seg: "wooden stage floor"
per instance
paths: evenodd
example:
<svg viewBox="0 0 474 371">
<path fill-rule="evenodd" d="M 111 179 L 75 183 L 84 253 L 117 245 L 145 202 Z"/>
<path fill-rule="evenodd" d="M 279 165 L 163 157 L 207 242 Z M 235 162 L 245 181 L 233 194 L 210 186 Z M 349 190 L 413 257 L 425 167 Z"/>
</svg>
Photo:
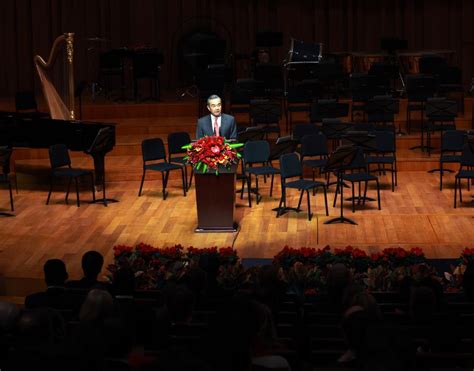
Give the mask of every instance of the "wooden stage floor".
<svg viewBox="0 0 474 371">
<path fill-rule="evenodd" d="M 49 206 L 45 205 L 47 193 L 41 176 L 37 177 L 31 169 L 47 169 L 47 150 L 16 150 L 13 158 L 20 185 L 19 193 L 15 195 L 15 218 L 0 218 L 0 275 L 9 278 L 37 279 L 42 277 L 42 265 L 49 258 L 60 258 L 65 260 L 71 279 L 81 276 L 80 262 L 82 254 L 89 249 L 99 250 L 105 257 L 107 265 L 113 260 L 113 245 L 144 242 L 160 247 L 179 243 L 186 247 L 234 246 L 242 258 L 271 258 L 286 245 L 295 247 L 308 246 L 312 247 L 353 245 L 374 252 L 389 246 L 422 247 L 429 258 L 456 258 L 464 247 L 474 245 L 474 203 L 470 202 L 474 193 L 474 188 L 469 192 L 464 188 L 464 207 L 453 209 L 453 173 L 445 176 L 445 190 L 439 192 L 439 174 L 429 174 L 425 170 L 436 164 L 439 154 L 435 153 L 431 157 L 406 149 L 418 141 L 418 133 L 398 140 L 400 172 L 397 191 L 391 192 L 388 175 L 382 177 L 382 211 L 377 210 L 375 201 L 352 213 L 350 202 L 345 202 L 344 213 L 359 225 L 324 224 L 325 219 L 322 194 L 312 199 L 313 221 L 307 221 L 305 202 L 301 214 L 289 213 L 277 219 L 272 209 L 277 206 L 280 194 L 279 179 L 275 181 L 274 198 L 269 197 L 269 183 L 262 185 L 263 200 L 249 209 L 246 197 L 242 200 L 237 196 L 236 219 L 240 225 L 240 232 L 227 234 L 194 234 L 197 219 L 194 186 L 184 198 L 177 177 L 170 177 L 168 199 L 163 201 L 161 195 L 161 182 L 153 175 L 146 181 L 142 197 L 137 197 L 141 170 L 140 141 L 144 138 L 154 136 L 166 137 L 169 132 L 184 130 L 193 133 L 196 117 L 196 104 L 192 102 L 174 102 L 157 108 L 151 104 L 125 107 L 118 105 L 85 106 L 85 118 L 100 121 L 117 122 L 117 146 L 106 158 L 108 195 L 121 201 L 106 207 L 85 203 L 92 196 L 85 190 L 80 194 L 84 204 L 77 208 L 72 194 L 69 205 L 64 205 L 64 193 L 58 189 Z M 85 155 L 73 153 L 73 165 L 91 166 L 91 161 Z M 459 119 L 460 127 L 470 128 L 472 100 L 466 106 L 469 112 Z M 7 191 L 1 189 L 0 194 L 0 212 L 9 208 Z M 339 206 L 332 208 L 334 188 L 329 193 L 330 217 L 338 216 Z M 296 206 L 297 194 L 292 192 L 287 204 Z M 0 109 L 9 109 L 7 101 Z M 372 188 L 368 195 L 376 195 Z"/>
<path fill-rule="evenodd" d="M 344 224 L 327 225 L 323 222 L 329 218 L 324 215 L 322 195 L 318 194 L 312 199 L 313 219 L 308 222 L 305 204 L 302 212 L 286 214 L 277 219 L 273 208 L 277 206 L 280 193 L 279 185 L 274 191 L 274 198 L 269 198 L 269 184 L 262 186 L 263 198 L 259 205 L 248 206 L 246 198 L 237 197 L 236 218 L 240 225 L 239 233 L 203 234 L 193 233 L 197 222 L 194 186 L 185 198 L 179 187 L 179 179 L 175 177 L 170 179 L 168 198 L 163 202 L 160 191 L 162 185 L 154 180 L 145 182 L 143 197 L 137 197 L 139 181 L 113 182 L 108 185 L 108 195 L 121 201 L 106 207 L 96 204 L 86 204 L 91 195 L 85 190 L 81 193 L 83 202 L 78 209 L 72 198 L 67 206 L 64 202 L 64 192 L 55 192 L 49 206 L 44 205 L 47 193 L 43 190 L 22 190 L 15 196 L 16 218 L 1 218 L 0 241 L 0 268 L 4 276 L 41 278 L 43 261 L 52 258 L 64 259 L 72 277 L 80 276 L 80 262 L 83 252 L 92 249 L 100 251 L 109 263 L 113 258 L 112 246 L 119 244 L 134 244 L 143 242 L 158 246 L 167 246 L 179 243 L 185 246 L 205 247 L 214 246 L 234 246 L 243 258 L 271 258 L 286 245 L 297 247 L 305 246 L 318 247 L 329 245 L 335 247 L 350 245 L 361 247 L 372 253 L 388 246 L 422 247 L 429 258 L 457 257 L 463 247 L 474 245 L 474 204 L 466 201 L 461 208 L 453 209 L 453 175 L 446 176 L 446 186 L 442 193 L 438 188 L 438 176 L 423 172 L 399 172 L 399 187 L 392 194 L 388 177 L 383 177 L 384 188 L 381 193 L 382 211 L 377 210 L 375 202 L 371 202 L 351 213 L 350 202 L 345 202 L 345 214 L 357 222 L 356 226 Z M 297 193 L 292 193 L 288 200 L 289 205 L 297 204 Z M 339 203 L 336 208 L 330 207 L 330 217 L 337 216 Z M 463 199 L 469 201 L 474 193 L 465 191 Z M 8 208 L 6 192 L 0 208 Z M 374 195 L 376 190 L 370 189 L 368 195 Z M 334 190 L 328 194 L 331 202 Z"/>
</svg>

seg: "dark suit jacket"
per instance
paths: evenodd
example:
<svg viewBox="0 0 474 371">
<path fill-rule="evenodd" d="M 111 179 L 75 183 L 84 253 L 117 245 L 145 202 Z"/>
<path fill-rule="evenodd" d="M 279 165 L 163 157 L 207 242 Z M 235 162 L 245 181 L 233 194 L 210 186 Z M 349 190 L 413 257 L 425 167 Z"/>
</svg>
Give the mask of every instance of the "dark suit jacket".
<svg viewBox="0 0 474 371">
<path fill-rule="evenodd" d="M 221 120 L 220 135 L 225 137 L 227 139 L 237 139 L 237 127 L 235 119 L 233 116 L 225 114 L 221 114 Z M 214 130 L 214 118 L 210 115 L 206 115 L 198 120 L 196 134 L 196 138 L 199 139 L 205 136 L 211 136 L 215 135 Z"/>
<path fill-rule="evenodd" d="M 76 309 L 77 305 L 72 298 L 63 287 L 49 287 L 46 291 L 34 293 L 26 296 L 25 301 L 25 308 L 30 309 L 35 309 L 45 307 L 53 308 L 59 310 L 72 310 Z"/>
</svg>

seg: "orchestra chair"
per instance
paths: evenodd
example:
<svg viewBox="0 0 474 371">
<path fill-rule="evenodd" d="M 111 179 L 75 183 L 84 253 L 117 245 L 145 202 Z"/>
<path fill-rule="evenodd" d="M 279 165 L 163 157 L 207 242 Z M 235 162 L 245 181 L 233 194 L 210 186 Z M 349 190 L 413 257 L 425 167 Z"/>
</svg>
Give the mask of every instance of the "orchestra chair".
<svg viewBox="0 0 474 371">
<path fill-rule="evenodd" d="M 93 198 L 93 202 L 95 202 L 94 180 L 93 171 L 77 168 L 72 168 L 67 146 L 64 144 L 56 144 L 49 147 L 49 156 L 51 167 L 51 178 L 50 187 L 46 203 L 48 206 L 51 195 L 55 178 L 68 178 L 68 183 L 65 201 L 67 205 L 69 195 L 71 182 L 74 180 L 75 184 L 77 206 L 80 207 L 79 186 L 78 178 L 85 176 L 90 177 L 91 185 L 91 190 Z"/>
<path fill-rule="evenodd" d="M 464 144 L 463 151 L 461 156 L 460 167 L 458 172 L 455 176 L 455 181 L 454 204 L 454 208 L 458 207 L 457 206 L 457 192 L 459 188 L 459 195 L 460 205 L 462 205 L 462 198 L 461 179 L 467 179 L 468 189 L 470 191 L 470 184 L 474 177 L 474 153 L 470 144 Z"/>
<path fill-rule="evenodd" d="M 255 193 L 256 191 L 256 200 L 257 204 L 261 201 L 261 196 L 259 193 L 259 176 L 271 176 L 270 197 L 272 196 L 274 179 L 274 175 L 280 173 L 279 169 L 275 168 L 269 163 L 270 151 L 270 144 L 265 140 L 260 140 L 256 141 L 249 141 L 245 144 L 243 154 L 243 165 L 246 176 L 248 190 L 251 190 L 251 178 L 253 174 L 255 176 L 256 186 Z M 250 191 L 249 194 L 249 207 L 251 207 L 251 202 Z M 242 194 L 243 192 L 243 186 L 242 188 Z"/>
<path fill-rule="evenodd" d="M 315 181 L 316 180 L 315 175 L 316 170 L 319 169 L 319 173 L 321 174 L 323 168 L 326 166 L 328 157 L 329 155 L 327 143 L 327 137 L 322 132 L 306 135 L 301 138 L 300 160 L 304 169 L 305 166 L 311 168 L 312 172 L 312 180 Z M 329 185 L 329 180 L 330 172 L 326 172 L 326 176 L 327 186 Z"/>
<path fill-rule="evenodd" d="M 9 190 L 10 200 L 11 211 L 14 212 L 14 205 L 11 182 L 9 178 L 10 168 L 10 161 L 12 153 L 12 149 L 8 147 L 0 147 L 0 168 L 2 169 L 2 173 L 0 175 L 0 185 L 8 185 Z M 5 216 L 15 216 L 9 213 L 0 212 L 0 215 Z"/>
<path fill-rule="evenodd" d="M 375 135 L 375 150 L 370 153 L 366 158 L 366 162 L 368 167 L 368 173 L 373 172 L 384 173 L 388 170 L 391 174 L 391 186 L 393 193 L 398 182 L 397 175 L 396 143 L 396 137 L 394 131 L 375 131 L 370 133 Z M 376 165 L 376 169 L 371 169 L 370 165 Z M 385 167 L 390 165 L 390 168 Z"/>
<path fill-rule="evenodd" d="M 426 102 L 425 111 L 426 109 L 426 117 L 428 118 L 427 133 L 427 145 L 428 155 L 431 155 L 431 134 L 437 131 L 443 132 L 449 130 L 456 130 L 455 120 L 457 116 L 458 106 L 456 101 L 443 98 L 429 98 Z"/>
<path fill-rule="evenodd" d="M 162 178 L 162 184 L 163 200 L 165 200 L 168 193 L 166 188 L 170 171 L 177 170 L 181 170 L 183 194 L 186 196 L 186 182 L 184 169 L 182 165 L 170 163 L 166 160 L 166 153 L 162 138 L 152 138 L 150 139 L 146 139 L 142 141 L 143 173 L 138 196 L 141 196 L 146 173 L 147 170 L 157 171 L 161 172 Z"/>
<path fill-rule="evenodd" d="M 279 205 L 277 209 L 277 218 L 290 210 L 301 212 L 300 208 L 304 192 L 306 191 L 307 196 L 308 220 L 310 221 L 312 217 L 310 201 L 310 195 L 309 191 L 318 188 L 322 188 L 324 193 L 326 214 L 327 216 L 329 215 L 328 208 L 327 199 L 326 184 L 322 182 L 303 179 L 303 172 L 299 156 L 295 153 L 289 153 L 281 156 L 280 161 L 281 191 L 281 197 Z M 296 208 L 288 208 L 286 202 L 286 192 L 287 188 L 292 188 L 300 190 L 300 195 L 298 205 Z M 297 180 L 287 181 L 287 180 L 293 178 L 298 178 Z"/>
<path fill-rule="evenodd" d="M 466 142 L 466 132 L 461 130 L 448 130 L 442 134 L 441 141 L 441 153 L 439 162 L 440 184 L 440 192 L 443 188 L 443 180 L 444 172 L 453 172 L 452 170 L 444 168 L 444 164 L 449 163 L 461 163 L 461 157 L 465 142 Z"/>
<path fill-rule="evenodd" d="M 178 164 L 183 167 L 186 183 L 186 190 L 190 189 L 194 173 L 191 167 L 191 172 L 188 183 L 187 167 L 185 158 L 186 156 L 186 149 L 181 148 L 191 143 L 191 139 L 188 132 L 176 132 L 168 134 L 168 162 Z"/>
</svg>

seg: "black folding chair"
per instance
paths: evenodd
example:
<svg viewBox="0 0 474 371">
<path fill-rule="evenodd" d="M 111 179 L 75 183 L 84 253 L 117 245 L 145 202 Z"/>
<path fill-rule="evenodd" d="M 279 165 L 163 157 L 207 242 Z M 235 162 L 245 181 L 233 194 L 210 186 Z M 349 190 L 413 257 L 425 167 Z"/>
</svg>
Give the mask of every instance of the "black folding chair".
<svg viewBox="0 0 474 371">
<path fill-rule="evenodd" d="M 290 154 L 285 154 L 280 157 L 281 193 L 282 191 L 280 202 L 277 211 L 277 218 L 290 210 L 301 212 L 300 208 L 304 192 L 306 191 L 307 196 L 308 220 L 311 220 L 312 216 L 310 202 L 310 195 L 309 191 L 314 189 L 321 188 L 323 189 L 325 200 L 326 215 L 329 216 L 327 200 L 326 184 L 322 182 L 303 179 L 303 174 L 300 159 L 296 153 L 288 153 Z M 288 208 L 286 202 L 286 188 L 292 188 L 300 190 L 300 195 L 297 208 Z M 287 179 L 298 177 L 300 179 L 287 182 Z"/>
<path fill-rule="evenodd" d="M 68 178 L 68 185 L 65 199 L 66 205 L 68 202 L 68 197 L 69 195 L 71 182 L 74 180 L 75 183 L 77 206 L 80 207 L 79 186 L 78 178 L 85 176 L 90 177 L 91 186 L 91 190 L 93 198 L 93 202 L 95 202 L 94 180 L 93 171 L 77 168 L 72 168 L 67 146 L 63 144 L 57 144 L 49 147 L 49 156 L 51 167 L 51 178 L 50 187 L 46 203 L 48 206 L 51 195 L 55 178 Z"/>
<path fill-rule="evenodd" d="M 259 181 L 258 183 L 259 176 L 267 176 L 271 176 L 270 197 L 272 196 L 274 179 L 274 175 L 280 173 L 279 169 L 273 167 L 269 162 L 270 150 L 270 146 L 268 142 L 263 140 L 258 141 L 250 141 L 245 144 L 243 155 L 244 170 L 247 180 L 247 186 L 249 191 L 251 190 L 251 176 L 254 175 L 256 182 L 256 202 L 259 203 L 261 196 L 259 193 Z M 251 207 L 251 197 L 249 192 L 249 207 Z M 244 185 L 242 185 L 242 195 L 244 190 Z"/>
<path fill-rule="evenodd" d="M 2 169 L 2 173 L 0 175 L 0 185 L 3 184 L 8 185 L 9 190 L 10 200 L 11 211 L 14 212 L 14 206 L 12 190 L 11 183 L 9 178 L 10 166 L 10 161 L 12 153 L 12 149 L 8 147 L 0 147 L 0 168 Z M 14 216 L 13 214 L 2 212 L 0 212 L 0 215 L 7 216 Z"/>
<path fill-rule="evenodd" d="M 187 169 L 185 157 L 186 157 L 186 149 L 182 149 L 182 147 L 191 143 L 191 139 L 188 132 L 176 132 L 168 134 L 168 162 L 178 164 L 183 167 L 186 183 L 186 188 L 188 191 L 191 186 L 192 181 L 194 172 L 191 167 L 191 173 L 188 181 Z"/>
<path fill-rule="evenodd" d="M 182 187 L 184 196 L 186 196 L 186 186 L 185 173 L 182 165 L 172 164 L 166 161 L 166 154 L 163 142 L 161 138 L 154 138 L 141 141 L 142 142 L 143 173 L 138 196 L 141 196 L 144 181 L 147 170 L 157 171 L 161 172 L 162 178 L 162 184 L 163 200 L 165 200 L 168 193 L 166 189 L 170 170 L 181 170 L 182 176 Z M 147 163 L 152 162 L 154 163 Z"/>
</svg>

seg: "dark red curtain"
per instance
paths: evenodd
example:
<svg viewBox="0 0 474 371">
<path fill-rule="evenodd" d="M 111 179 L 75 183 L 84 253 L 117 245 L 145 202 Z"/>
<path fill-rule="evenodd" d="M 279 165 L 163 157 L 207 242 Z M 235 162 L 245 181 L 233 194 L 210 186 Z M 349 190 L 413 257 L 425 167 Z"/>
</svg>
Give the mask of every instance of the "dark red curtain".
<svg viewBox="0 0 474 371">
<path fill-rule="evenodd" d="M 473 74 L 473 0 L 465 0 L 246 0 L 1 0 L 0 5 L 0 50 L 2 57 L 0 76 L 0 95 L 10 95 L 19 89 L 31 89 L 37 85 L 33 64 L 33 55 L 38 54 L 46 57 L 55 37 L 64 32 L 76 33 L 75 56 L 76 81 L 88 79 L 94 75 L 97 64 L 97 49 L 102 48 L 148 45 L 162 49 L 165 55 L 162 78 L 164 85 L 175 86 L 178 78 L 176 44 L 180 36 L 199 25 L 205 24 L 214 31 L 231 41 L 233 52 L 239 54 L 249 54 L 255 46 L 255 33 L 260 30 L 274 30 L 283 32 L 285 45 L 272 57 L 282 61 L 288 48 L 291 37 L 307 41 L 324 42 L 326 51 L 379 51 L 380 37 L 391 36 L 409 39 L 409 50 L 446 49 L 455 49 L 454 64 L 462 68 L 465 85 L 469 83 Z M 85 40 L 96 35 L 111 40 L 104 44 Z M 244 65 L 239 73 L 246 73 Z"/>
</svg>

